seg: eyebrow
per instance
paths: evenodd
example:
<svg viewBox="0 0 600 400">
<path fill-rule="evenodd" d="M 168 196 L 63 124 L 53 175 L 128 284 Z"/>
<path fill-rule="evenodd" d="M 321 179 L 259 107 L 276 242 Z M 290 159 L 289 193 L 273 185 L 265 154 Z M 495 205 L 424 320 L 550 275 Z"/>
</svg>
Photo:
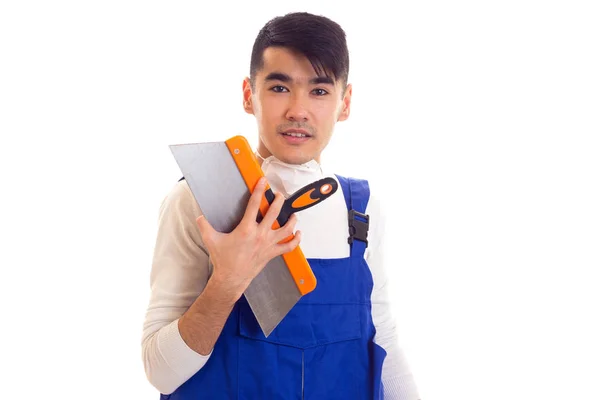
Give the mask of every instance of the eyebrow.
<svg viewBox="0 0 600 400">
<path fill-rule="evenodd" d="M 276 80 L 288 83 L 292 81 L 292 78 L 288 75 L 283 73 L 277 72 L 273 72 L 268 74 L 265 78 L 265 82 L 272 81 Z M 332 78 L 327 76 L 319 76 L 314 78 L 309 81 L 310 84 L 327 84 L 334 85 L 334 82 Z"/>
</svg>

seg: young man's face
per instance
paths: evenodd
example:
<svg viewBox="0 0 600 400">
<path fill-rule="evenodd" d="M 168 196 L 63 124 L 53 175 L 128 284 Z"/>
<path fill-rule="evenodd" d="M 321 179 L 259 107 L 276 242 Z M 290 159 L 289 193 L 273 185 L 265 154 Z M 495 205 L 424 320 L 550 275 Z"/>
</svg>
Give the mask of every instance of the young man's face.
<svg viewBox="0 0 600 400">
<path fill-rule="evenodd" d="M 257 73 L 255 79 L 255 89 L 253 93 L 248 78 L 243 81 L 244 110 L 256 117 L 259 133 L 259 154 L 265 158 L 272 155 L 284 162 L 292 164 L 302 164 L 314 159 L 320 162 L 320 154 L 329 142 L 336 122 L 346 120 L 349 116 L 352 87 L 348 86 L 343 96 L 342 82 L 334 82 L 325 76 L 318 76 L 307 58 L 288 49 L 279 47 L 269 47 L 263 53 L 264 66 Z"/>
</svg>

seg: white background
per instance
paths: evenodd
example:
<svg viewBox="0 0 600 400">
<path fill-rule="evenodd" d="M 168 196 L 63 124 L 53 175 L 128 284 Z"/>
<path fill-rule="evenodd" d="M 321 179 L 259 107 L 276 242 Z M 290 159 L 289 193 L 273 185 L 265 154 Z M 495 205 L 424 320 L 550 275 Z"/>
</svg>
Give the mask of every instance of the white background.
<svg viewBox="0 0 600 400">
<path fill-rule="evenodd" d="M 274 2 L 214 3 L 137 1 L 12 1 L 0 5 L 0 319 L 1 398 L 19 399 L 157 399 L 157 392 L 146 381 L 141 360 L 140 339 L 149 287 L 149 274 L 159 203 L 180 176 L 168 144 L 223 139 L 240 133 L 256 144 L 255 119 L 242 111 L 241 81 L 248 72 L 252 43 L 261 26 L 272 17 L 298 9 L 323 14 L 339 22 L 347 32 L 354 92 L 351 119 L 339 124 L 323 160 L 330 170 L 371 178 L 388 210 L 391 295 L 401 337 L 423 399 L 491 400 L 500 399 L 600 399 L 600 279 L 600 143 L 600 16 L 592 1 L 417 1 L 384 6 L 382 2 Z"/>
</svg>

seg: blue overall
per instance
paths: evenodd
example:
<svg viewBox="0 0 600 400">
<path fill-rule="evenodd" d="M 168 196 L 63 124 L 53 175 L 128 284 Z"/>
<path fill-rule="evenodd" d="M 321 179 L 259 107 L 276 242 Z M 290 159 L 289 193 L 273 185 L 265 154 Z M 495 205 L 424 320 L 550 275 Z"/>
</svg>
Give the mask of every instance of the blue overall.
<svg viewBox="0 0 600 400">
<path fill-rule="evenodd" d="M 366 242 L 354 239 L 351 244 L 351 257 L 334 259 L 307 259 L 317 279 L 317 286 L 314 291 L 302 297 L 268 338 L 264 336 L 244 296 L 236 303 L 206 364 L 193 376 L 170 395 L 161 395 L 161 400 L 222 399 L 256 400 L 291 399 L 322 400 L 383 399 L 381 372 L 386 352 L 373 341 L 375 330 L 371 314 L 372 275 L 364 257 Z M 338 176 L 348 209 L 364 214 L 369 198 L 369 187 L 367 181 Z"/>
</svg>

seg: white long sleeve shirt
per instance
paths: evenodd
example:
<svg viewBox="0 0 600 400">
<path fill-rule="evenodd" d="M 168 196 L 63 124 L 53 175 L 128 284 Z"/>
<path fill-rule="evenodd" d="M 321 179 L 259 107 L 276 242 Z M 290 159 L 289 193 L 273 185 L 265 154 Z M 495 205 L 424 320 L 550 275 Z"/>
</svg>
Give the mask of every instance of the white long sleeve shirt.
<svg viewBox="0 0 600 400">
<path fill-rule="evenodd" d="M 178 320 L 203 290 L 211 273 L 208 254 L 196 224 L 196 218 L 202 213 L 187 183 L 184 179 L 176 184 L 160 205 L 157 235 L 150 278 L 151 287 L 150 298 L 143 327 L 142 348 L 144 366 L 149 382 L 162 393 L 170 394 L 202 368 L 211 355 L 203 356 L 188 347 L 181 337 L 178 328 Z M 377 197 L 377 193 L 371 186 L 371 193 L 366 212 L 370 216 L 369 241 L 365 256 L 373 277 L 372 306 L 372 317 L 376 329 L 375 342 L 388 352 L 383 365 L 382 377 L 385 400 L 417 400 L 419 396 L 409 365 L 398 343 L 395 321 L 391 313 L 387 290 L 387 280 L 383 250 L 384 243 L 385 217 Z M 349 256 L 347 208 L 341 187 L 331 197 L 317 205 L 297 213 L 298 219 L 295 229 L 303 232 L 301 248 L 306 258 L 340 258 Z M 287 169 L 279 164 L 263 163 L 263 170 L 273 191 L 283 193 L 286 198 L 305 185 L 327 176 L 337 179 L 334 174 L 325 174 L 320 165 L 313 162 Z M 325 230 L 323 221 L 327 221 Z"/>
</svg>

